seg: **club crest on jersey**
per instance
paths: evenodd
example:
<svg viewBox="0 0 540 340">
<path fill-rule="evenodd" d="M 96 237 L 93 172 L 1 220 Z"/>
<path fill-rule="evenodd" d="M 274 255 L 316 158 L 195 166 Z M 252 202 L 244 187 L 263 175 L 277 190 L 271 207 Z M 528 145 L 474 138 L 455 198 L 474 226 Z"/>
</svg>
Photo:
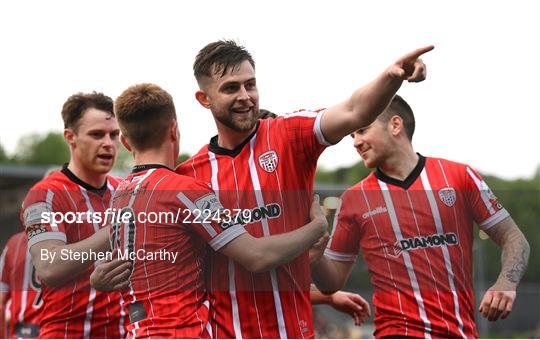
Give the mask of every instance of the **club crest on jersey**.
<svg viewBox="0 0 540 340">
<path fill-rule="evenodd" d="M 278 158 L 277 154 L 274 150 L 270 150 L 266 152 L 265 152 L 259 156 L 258 161 L 259 159 L 259 165 L 260 165 L 262 169 L 269 173 L 270 173 L 274 172 L 277 168 L 278 162 Z"/>
<path fill-rule="evenodd" d="M 446 187 L 439 190 L 438 193 L 440 199 L 443 203 L 449 207 L 451 207 L 455 204 L 456 200 L 456 192 L 454 188 L 450 187 Z"/>
</svg>

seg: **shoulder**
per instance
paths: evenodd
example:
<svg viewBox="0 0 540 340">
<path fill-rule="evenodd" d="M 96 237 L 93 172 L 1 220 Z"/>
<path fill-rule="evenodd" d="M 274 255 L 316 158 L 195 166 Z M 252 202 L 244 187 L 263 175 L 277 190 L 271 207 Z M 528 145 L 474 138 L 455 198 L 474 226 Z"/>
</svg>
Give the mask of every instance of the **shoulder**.
<svg viewBox="0 0 540 340">
<path fill-rule="evenodd" d="M 325 109 L 309 110 L 304 109 L 300 109 L 292 112 L 291 113 L 287 113 L 279 117 L 283 117 L 283 119 L 289 119 L 297 117 L 306 118 L 316 118 L 317 116 L 325 111 Z"/>
<path fill-rule="evenodd" d="M 38 182 L 30 188 L 25 197 L 23 204 L 23 208 L 35 203 L 49 201 L 55 196 L 61 195 L 65 195 L 66 192 L 73 189 L 74 183 L 69 180 L 65 175 L 60 172 L 56 172 Z"/>
<path fill-rule="evenodd" d="M 52 174 L 41 180 L 31 187 L 30 191 L 48 190 L 53 189 L 51 190 L 60 189 L 64 189 L 64 186 L 68 185 L 72 182 L 62 173 L 59 171 Z"/>
<path fill-rule="evenodd" d="M 117 188 L 119 184 L 123 181 L 123 178 L 119 176 L 108 175 L 107 178 L 107 183 L 110 188 L 115 189 Z"/>
<path fill-rule="evenodd" d="M 426 167 L 427 171 L 436 171 L 437 173 L 442 172 L 448 181 L 452 178 L 463 181 L 466 177 L 470 177 L 472 175 L 476 177 L 479 177 L 478 173 L 470 166 L 467 164 L 450 160 L 444 158 L 432 157 L 426 157 Z"/>
<path fill-rule="evenodd" d="M 175 172 L 182 175 L 190 175 L 193 171 L 193 167 L 200 164 L 202 162 L 206 162 L 208 159 L 208 144 L 206 144 L 195 154 L 180 164 L 175 168 Z"/>
<path fill-rule="evenodd" d="M 436 157 L 426 156 L 426 165 L 434 166 L 438 166 L 451 169 L 465 169 L 469 166 L 466 164 L 450 160 L 443 158 Z"/>
<path fill-rule="evenodd" d="M 198 190 L 213 191 L 205 183 L 194 178 L 190 176 L 178 173 L 178 167 L 175 173 L 164 169 L 167 173 L 161 174 L 167 176 L 162 182 L 162 186 L 164 186 L 168 189 L 173 190 L 182 190 L 184 191 L 189 190 L 193 190 L 200 191 Z"/>
</svg>

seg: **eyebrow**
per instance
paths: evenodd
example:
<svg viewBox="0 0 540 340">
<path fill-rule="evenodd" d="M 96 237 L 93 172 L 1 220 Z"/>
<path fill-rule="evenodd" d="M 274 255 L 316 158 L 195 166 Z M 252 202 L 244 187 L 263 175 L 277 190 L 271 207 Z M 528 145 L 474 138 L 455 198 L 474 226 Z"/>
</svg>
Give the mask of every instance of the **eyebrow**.
<svg viewBox="0 0 540 340">
<path fill-rule="evenodd" d="M 242 83 L 239 81 L 229 81 L 224 83 L 219 86 L 219 89 L 221 89 L 229 85 L 238 84 Z M 254 77 L 250 78 L 243 82 L 245 83 L 253 81 L 256 81 L 256 79 L 257 78 Z"/>
<path fill-rule="evenodd" d="M 120 128 L 112 130 L 98 129 L 94 129 L 88 130 L 87 134 L 88 133 L 107 133 L 114 132 L 112 133 L 120 132 Z"/>
</svg>

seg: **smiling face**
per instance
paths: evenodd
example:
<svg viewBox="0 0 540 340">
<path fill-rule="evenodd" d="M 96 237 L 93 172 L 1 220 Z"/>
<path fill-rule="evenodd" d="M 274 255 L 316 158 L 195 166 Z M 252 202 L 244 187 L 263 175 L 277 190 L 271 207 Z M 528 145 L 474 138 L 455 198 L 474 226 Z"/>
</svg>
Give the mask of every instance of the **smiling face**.
<svg viewBox="0 0 540 340">
<path fill-rule="evenodd" d="M 377 118 L 372 124 L 364 128 L 358 130 L 352 133 L 351 136 L 354 140 L 354 147 L 363 160 L 364 164 L 367 168 L 375 168 L 380 166 L 388 157 L 393 146 L 393 142 L 388 125 L 382 122 Z"/>
<path fill-rule="evenodd" d="M 213 73 L 212 77 L 205 77 L 201 92 L 204 93 L 205 100 L 201 101 L 202 105 L 210 109 L 218 125 L 221 124 L 235 131 L 240 132 L 251 131 L 257 122 L 259 113 L 259 96 L 256 84 L 255 71 L 253 67 L 249 61 L 245 60 L 236 67 L 230 67 L 223 76 Z"/>
<path fill-rule="evenodd" d="M 77 124 L 76 129 L 66 129 L 66 135 L 72 152 L 70 157 L 82 167 L 91 172 L 98 174 L 105 174 L 109 172 L 113 166 L 117 154 L 119 137 L 120 130 L 115 118 L 111 113 L 93 108 L 88 108 L 83 114 Z"/>
</svg>

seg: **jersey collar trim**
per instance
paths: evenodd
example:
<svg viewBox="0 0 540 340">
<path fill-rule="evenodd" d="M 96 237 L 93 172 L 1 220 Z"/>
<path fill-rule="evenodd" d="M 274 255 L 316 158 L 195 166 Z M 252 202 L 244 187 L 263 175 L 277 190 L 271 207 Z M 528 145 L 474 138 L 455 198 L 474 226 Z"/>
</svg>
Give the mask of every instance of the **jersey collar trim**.
<svg viewBox="0 0 540 340">
<path fill-rule="evenodd" d="M 221 155 L 225 155 L 235 157 L 241 152 L 246 144 L 248 144 L 252 137 L 256 134 L 258 130 L 260 125 L 260 121 L 258 121 L 255 130 L 241 143 L 233 149 L 227 149 L 222 147 L 218 145 L 218 137 L 217 135 L 211 138 L 208 149 L 215 154 Z"/>
<path fill-rule="evenodd" d="M 380 180 L 388 184 L 400 187 L 404 189 L 408 189 L 416 180 L 420 175 L 425 165 L 426 158 L 417 152 L 419 158 L 418 163 L 409 175 L 403 181 L 391 177 L 384 174 L 378 167 L 375 172 L 375 176 Z"/>
<path fill-rule="evenodd" d="M 174 172 L 175 171 L 166 166 L 162 164 L 139 164 L 141 165 L 136 165 L 132 168 L 131 173 L 132 174 L 153 169 L 165 168 L 166 169 Z"/>
<path fill-rule="evenodd" d="M 106 180 L 104 184 L 101 188 L 96 188 L 78 178 L 68 167 L 68 163 L 65 163 L 62 168 L 61 172 L 71 181 L 87 190 L 95 193 L 101 196 L 106 192 L 107 188 L 108 179 L 106 177 Z"/>
</svg>

